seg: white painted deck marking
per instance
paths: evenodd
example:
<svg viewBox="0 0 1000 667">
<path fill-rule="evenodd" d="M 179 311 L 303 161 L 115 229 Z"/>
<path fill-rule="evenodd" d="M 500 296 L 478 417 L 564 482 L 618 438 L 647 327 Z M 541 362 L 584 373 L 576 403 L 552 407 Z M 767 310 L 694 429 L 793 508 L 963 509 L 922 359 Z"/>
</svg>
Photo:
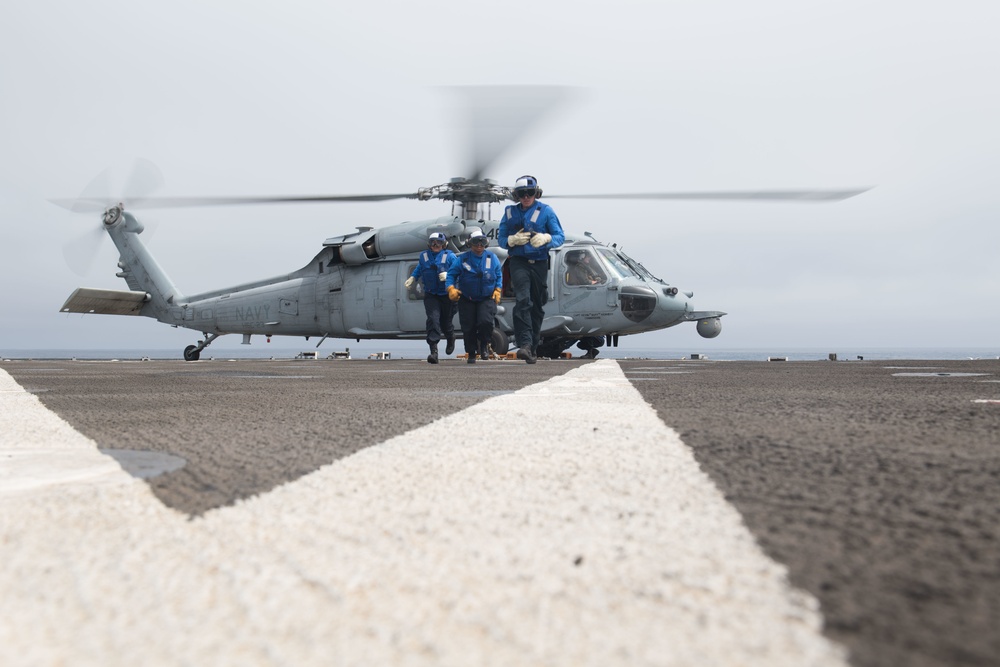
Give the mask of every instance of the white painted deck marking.
<svg viewBox="0 0 1000 667">
<path fill-rule="evenodd" d="M 930 372 L 926 373 L 908 372 L 902 373 L 893 373 L 893 377 L 973 377 L 990 375 L 987 373 L 952 372 Z"/>
<path fill-rule="evenodd" d="M 735 511 L 699 469 L 689 450 L 642 399 L 613 360 L 602 360 L 511 394 L 496 397 L 315 471 L 287 485 L 193 521 L 159 503 L 144 484 L 120 470 L 94 476 L 9 491 L 3 499 L 0 586 L 0 663 L 164 664 L 653 665 L 847 665 L 841 649 L 821 636 L 816 600 L 788 586 L 783 567 L 765 557 Z M 30 449 L 52 451 L 51 458 L 76 456 L 85 470 L 108 458 L 28 394 L 0 393 L 0 463 L 12 452 Z M 0 390 L 13 382 L 0 370 Z M 36 472 L 15 469 L 22 478 Z"/>
</svg>

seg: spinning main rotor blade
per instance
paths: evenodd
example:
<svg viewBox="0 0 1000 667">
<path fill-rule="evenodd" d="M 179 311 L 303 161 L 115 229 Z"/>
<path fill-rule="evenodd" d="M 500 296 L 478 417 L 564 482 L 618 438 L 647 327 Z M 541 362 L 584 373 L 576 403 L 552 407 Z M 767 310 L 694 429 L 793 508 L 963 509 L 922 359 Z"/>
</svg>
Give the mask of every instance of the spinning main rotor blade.
<svg viewBox="0 0 1000 667">
<path fill-rule="evenodd" d="M 544 195 L 544 199 L 559 198 L 572 199 L 663 200 L 718 200 L 741 201 L 746 200 L 769 201 L 805 201 L 816 202 L 844 200 L 866 192 L 872 188 L 860 188 L 845 190 L 782 190 L 697 192 L 596 194 Z"/>
<path fill-rule="evenodd" d="M 237 197 L 142 197 L 129 200 L 130 208 L 142 208 L 146 209 L 259 204 L 345 202 L 374 202 L 401 199 L 418 199 L 418 193 L 404 193 L 402 194 L 365 195 L 328 195 Z M 98 205 L 102 208 L 108 205 L 109 199 L 85 198 L 73 199 L 75 200 L 55 199 L 49 201 L 65 208 L 76 210 L 83 204 L 91 204 Z"/>
<path fill-rule="evenodd" d="M 831 202 L 844 200 L 866 192 L 872 188 L 859 188 L 846 190 L 797 190 L 633 193 L 545 194 L 545 199 L 665 200 L 765 201 Z M 129 208 L 144 209 L 265 204 L 342 202 L 376 202 L 403 199 L 423 199 L 419 193 L 400 193 L 375 195 L 313 195 L 222 197 L 146 197 L 130 198 L 127 203 Z M 111 203 L 108 197 L 82 197 L 74 199 L 51 199 L 50 202 L 74 211 L 93 211 L 102 210 Z"/>
<path fill-rule="evenodd" d="M 471 181 L 482 181 L 487 170 L 504 153 L 515 145 L 529 130 L 570 96 L 572 88 L 549 86 L 478 86 L 474 87 L 457 87 L 450 89 L 461 97 L 465 108 L 471 157 L 467 178 Z"/>
</svg>

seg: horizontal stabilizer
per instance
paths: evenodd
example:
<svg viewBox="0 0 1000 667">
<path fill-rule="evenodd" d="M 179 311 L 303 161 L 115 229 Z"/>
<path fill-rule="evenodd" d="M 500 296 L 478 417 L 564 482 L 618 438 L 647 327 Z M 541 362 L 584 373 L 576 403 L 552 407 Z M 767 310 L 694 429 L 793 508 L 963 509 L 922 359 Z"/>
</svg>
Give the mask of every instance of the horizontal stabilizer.
<svg viewBox="0 0 1000 667">
<path fill-rule="evenodd" d="M 143 305 L 151 297 L 146 292 L 96 289 L 92 288 L 77 288 L 62 306 L 61 312 L 74 313 L 125 315 L 138 315 Z"/>
</svg>

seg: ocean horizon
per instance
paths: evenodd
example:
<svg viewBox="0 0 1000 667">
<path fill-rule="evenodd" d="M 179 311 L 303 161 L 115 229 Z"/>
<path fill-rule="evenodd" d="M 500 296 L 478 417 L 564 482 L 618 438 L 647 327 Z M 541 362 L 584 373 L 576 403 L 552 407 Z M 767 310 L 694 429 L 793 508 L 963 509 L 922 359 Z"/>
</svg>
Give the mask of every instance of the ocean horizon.
<svg viewBox="0 0 1000 667">
<path fill-rule="evenodd" d="M 829 360 L 834 353 L 838 361 L 933 360 L 1000 359 L 1000 348 L 964 347 L 920 347 L 908 348 L 842 347 L 810 348 L 773 346 L 775 347 L 685 349 L 678 347 L 648 348 L 601 348 L 599 358 L 679 360 L 697 358 L 719 361 L 765 361 L 778 358 L 793 361 Z M 202 353 L 202 359 L 293 359 L 301 352 L 317 352 L 320 360 L 336 352 L 349 352 L 352 359 L 364 359 L 377 352 L 388 352 L 392 358 L 403 359 L 424 358 L 427 348 L 422 342 L 400 341 L 366 341 L 345 346 L 328 345 L 318 349 L 312 345 L 292 347 L 286 346 L 208 347 Z M 100 360 L 104 359 L 135 360 L 150 359 L 165 360 L 182 358 L 181 349 L 133 348 L 116 347 L 81 349 L 0 349 L 0 358 L 5 360 L 56 359 Z M 569 350 L 576 356 L 583 355 L 575 346 Z M 455 353 L 464 352 L 460 340 Z"/>
</svg>

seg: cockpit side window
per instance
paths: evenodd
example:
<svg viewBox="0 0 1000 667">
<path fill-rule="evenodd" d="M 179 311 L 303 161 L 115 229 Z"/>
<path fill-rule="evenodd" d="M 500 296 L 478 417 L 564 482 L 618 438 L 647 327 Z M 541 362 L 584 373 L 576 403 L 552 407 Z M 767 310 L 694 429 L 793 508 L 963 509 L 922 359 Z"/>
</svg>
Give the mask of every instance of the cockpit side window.
<svg viewBox="0 0 1000 667">
<path fill-rule="evenodd" d="M 574 286 L 589 286 L 607 283 L 607 274 L 602 265 L 601 261 L 596 258 L 590 250 L 584 249 L 575 249 L 565 252 L 565 266 L 564 279 L 567 285 Z"/>
</svg>

